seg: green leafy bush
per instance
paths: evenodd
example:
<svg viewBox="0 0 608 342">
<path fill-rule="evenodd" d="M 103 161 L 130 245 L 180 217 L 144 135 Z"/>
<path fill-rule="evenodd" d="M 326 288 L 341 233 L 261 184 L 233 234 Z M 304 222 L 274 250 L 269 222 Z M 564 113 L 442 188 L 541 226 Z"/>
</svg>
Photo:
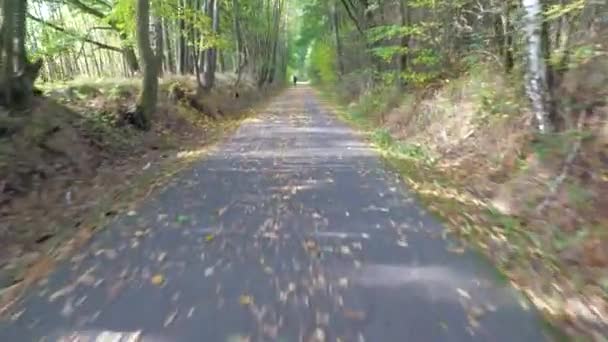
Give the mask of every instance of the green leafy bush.
<svg viewBox="0 0 608 342">
<path fill-rule="evenodd" d="M 317 40 L 312 46 L 310 54 L 309 67 L 309 74 L 313 81 L 323 84 L 330 85 L 335 84 L 337 79 L 336 66 L 336 54 L 334 48 L 329 44 L 322 40 Z"/>
</svg>

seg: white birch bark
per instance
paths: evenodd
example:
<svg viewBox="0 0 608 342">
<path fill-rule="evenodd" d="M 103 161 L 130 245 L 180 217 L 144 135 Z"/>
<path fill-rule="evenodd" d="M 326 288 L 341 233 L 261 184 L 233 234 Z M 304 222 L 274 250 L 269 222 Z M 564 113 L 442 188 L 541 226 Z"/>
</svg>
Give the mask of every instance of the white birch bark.
<svg viewBox="0 0 608 342">
<path fill-rule="evenodd" d="M 547 70 L 542 51 L 542 9 L 541 0 L 521 0 L 525 11 L 524 24 L 527 42 L 527 56 L 526 91 L 531 102 L 533 111 L 537 122 L 538 128 L 541 133 L 549 133 L 552 129 L 549 117 L 547 102 Z"/>
</svg>

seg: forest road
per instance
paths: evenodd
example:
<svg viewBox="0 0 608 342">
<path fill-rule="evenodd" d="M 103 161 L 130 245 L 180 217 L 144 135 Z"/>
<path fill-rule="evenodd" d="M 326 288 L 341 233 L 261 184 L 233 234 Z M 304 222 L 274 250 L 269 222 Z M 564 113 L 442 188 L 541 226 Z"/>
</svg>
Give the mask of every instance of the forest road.
<svg viewBox="0 0 608 342">
<path fill-rule="evenodd" d="M 47 283 L 31 289 L 14 310 L 11 320 L 0 322 L 0 341 L 306 341 L 401 341 L 545 341 L 541 320 L 496 273 L 488 263 L 474 252 L 455 250 L 455 242 L 442 238 L 443 226 L 423 209 L 393 173 L 385 169 L 378 155 L 357 133 L 337 120 L 309 86 L 298 85 L 277 96 L 259 116 L 244 123 L 233 137 L 219 146 L 216 151 L 181 174 L 134 212 L 117 218 L 109 227 L 96 235 L 85 249 L 53 272 Z"/>
</svg>

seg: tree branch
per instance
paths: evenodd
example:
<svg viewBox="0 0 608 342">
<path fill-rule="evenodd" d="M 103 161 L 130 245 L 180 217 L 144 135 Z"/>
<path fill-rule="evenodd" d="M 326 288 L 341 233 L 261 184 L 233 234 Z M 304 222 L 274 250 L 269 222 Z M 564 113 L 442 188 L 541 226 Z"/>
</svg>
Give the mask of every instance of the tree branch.
<svg viewBox="0 0 608 342">
<path fill-rule="evenodd" d="M 68 3 L 71 4 L 82 11 L 89 14 L 99 18 L 103 18 L 107 15 L 98 10 L 94 8 L 90 7 L 83 3 L 78 0 L 67 0 Z"/>
<path fill-rule="evenodd" d="M 112 5 L 109 3 L 103 0 L 95 0 L 95 2 L 99 4 L 104 6 L 110 10 L 112 9 Z"/>
<path fill-rule="evenodd" d="M 346 1 L 347 0 L 341 0 L 341 2 L 346 10 L 349 17 L 356 27 L 357 31 L 362 35 L 364 35 L 364 33 L 360 26 L 359 22 L 353 14 L 351 10 Z"/>
<path fill-rule="evenodd" d="M 40 23 L 53 29 L 57 31 L 62 32 L 73 37 L 79 38 L 86 42 L 108 50 L 114 51 L 122 53 L 124 52 L 121 48 L 109 45 L 84 37 L 82 37 L 75 33 L 71 32 L 65 28 L 59 26 L 36 17 L 28 13 L 28 18 Z"/>
</svg>

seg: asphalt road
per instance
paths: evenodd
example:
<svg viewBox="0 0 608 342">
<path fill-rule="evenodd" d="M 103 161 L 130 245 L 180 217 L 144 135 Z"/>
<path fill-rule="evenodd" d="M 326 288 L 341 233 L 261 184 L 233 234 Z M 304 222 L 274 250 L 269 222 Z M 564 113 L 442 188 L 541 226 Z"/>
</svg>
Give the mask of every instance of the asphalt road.
<svg viewBox="0 0 608 342">
<path fill-rule="evenodd" d="M 31 290 L 14 311 L 12 321 L 0 323 L 0 341 L 363 341 L 544 341 L 540 319 L 510 287 L 499 279 L 490 265 L 475 253 L 454 249 L 455 242 L 443 239 L 441 223 L 428 214 L 391 172 L 384 169 L 378 156 L 355 132 L 334 118 L 322 104 L 311 88 L 299 85 L 278 96 L 258 118 L 245 123 L 237 133 L 207 158 L 176 177 L 167 188 L 93 238 L 91 244 L 53 273 L 47 283 Z"/>
</svg>

